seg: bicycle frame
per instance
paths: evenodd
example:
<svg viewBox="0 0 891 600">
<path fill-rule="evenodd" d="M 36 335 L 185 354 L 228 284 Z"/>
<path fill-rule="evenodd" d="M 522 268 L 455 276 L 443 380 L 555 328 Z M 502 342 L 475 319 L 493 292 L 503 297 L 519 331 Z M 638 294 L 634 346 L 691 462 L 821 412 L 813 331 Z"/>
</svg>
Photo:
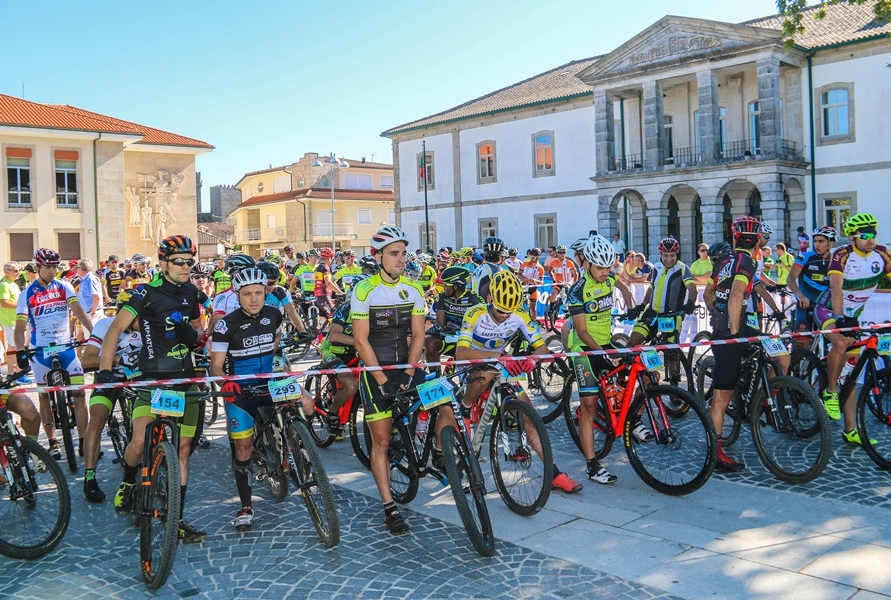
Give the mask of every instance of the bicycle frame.
<svg viewBox="0 0 891 600">
<path fill-rule="evenodd" d="M 842 387 L 839 393 L 839 398 L 840 406 L 844 406 L 849 396 L 851 396 L 855 389 L 859 378 L 864 369 L 868 369 L 864 381 L 864 385 L 867 383 L 874 387 L 878 379 L 878 370 L 876 366 L 876 362 L 880 356 L 877 349 L 878 343 L 878 334 L 872 333 L 861 332 L 861 335 L 869 335 L 864 339 L 858 340 L 849 349 L 856 347 L 862 347 L 863 349 L 857 362 L 852 372 L 848 374 Z"/>
</svg>

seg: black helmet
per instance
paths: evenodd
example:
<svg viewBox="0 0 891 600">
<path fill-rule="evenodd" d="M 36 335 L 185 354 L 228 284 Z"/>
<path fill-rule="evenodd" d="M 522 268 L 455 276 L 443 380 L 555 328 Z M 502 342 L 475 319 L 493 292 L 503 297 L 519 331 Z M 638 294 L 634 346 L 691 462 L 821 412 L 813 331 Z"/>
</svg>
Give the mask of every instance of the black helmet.
<svg viewBox="0 0 891 600">
<path fill-rule="evenodd" d="M 158 255 L 159 259 L 165 259 L 174 254 L 190 254 L 194 256 L 197 252 L 197 248 L 193 241 L 188 236 L 180 235 L 175 235 L 167 237 L 160 242 L 158 248 Z"/>
<path fill-rule="evenodd" d="M 499 254 L 503 251 L 505 247 L 504 243 L 501 239 L 497 237 L 492 236 L 485 239 L 483 246 L 483 250 L 488 253 L 492 253 Z"/>
<path fill-rule="evenodd" d="M 443 284 L 454 286 L 466 286 L 471 276 L 471 274 L 469 270 L 461 266 L 451 266 L 442 271 L 441 277 Z"/>
<path fill-rule="evenodd" d="M 730 244 L 724 241 L 720 241 L 711 245 L 708 250 L 708 256 L 713 259 L 732 253 L 732 248 Z"/>
<path fill-rule="evenodd" d="M 279 279 L 281 274 L 279 268 L 273 263 L 264 261 L 260 261 L 256 266 L 260 269 L 266 274 L 268 279 L 277 282 Z"/>
<path fill-rule="evenodd" d="M 256 266 L 256 261 L 251 256 L 244 254 L 238 254 L 227 257 L 225 267 L 227 273 L 230 277 L 237 271 L 242 269 Z"/>
<path fill-rule="evenodd" d="M 363 269 L 366 269 L 370 271 L 375 274 L 379 272 L 380 268 L 377 262 L 374 257 L 370 255 L 366 255 L 359 259 L 357 265 Z"/>
</svg>

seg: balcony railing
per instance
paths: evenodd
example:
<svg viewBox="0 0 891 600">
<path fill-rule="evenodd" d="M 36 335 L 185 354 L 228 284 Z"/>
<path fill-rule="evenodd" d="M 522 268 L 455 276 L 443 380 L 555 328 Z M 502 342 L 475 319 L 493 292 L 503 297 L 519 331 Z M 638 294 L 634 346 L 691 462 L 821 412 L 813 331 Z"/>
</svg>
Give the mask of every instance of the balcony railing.
<svg viewBox="0 0 891 600">
<path fill-rule="evenodd" d="M 257 241 L 261 239 L 261 229 L 257 228 L 253 229 L 247 229 L 245 239 L 248 241 Z"/>
<path fill-rule="evenodd" d="M 803 156 L 802 151 L 798 150 L 796 142 L 783 139 L 781 142 L 781 150 L 780 148 L 781 157 L 788 160 L 803 160 Z"/>
<path fill-rule="evenodd" d="M 333 227 L 333 234 L 335 239 L 355 239 L 354 227 L 354 223 L 335 223 Z M 330 239 L 332 236 L 332 223 L 315 223 L 313 226 L 313 237 L 326 238 Z"/>
<path fill-rule="evenodd" d="M 259 242 L 273 242 L 285 240 L 285 227 L 273 227 L 271 228 L 253 228 L 236 230 L 234 233 L 234 243 Z"/>
<path fill-rule="evenodd" d="M 760 155 L 761 151 L 758 141 L 753 139 L 748 139 L 731 142 L 718 143 L 716 147 L 716 160 L 721 161 L 730 162 L 735 161 L 748 160 Z"/>
<path fill-rule="evenodd" d="M 663 164 L 668 165 L 675 165 L 679 167 L 684 166 L 693 165 L 699 163 L 701 159 L 701 155 L 698 148 L 694 147 L 687 147 L 685 148 L 674 148 L 672 152 L 672 156 L 666 156 L 663 160 Z"/>
<path fill-rule="evenodd" d="M 636 170 L 644 168 L 644 162 L 642 156 L 639 154 L 632 154 L 623 156 L 610 158 L 608 170 L 613 171 L 617 171 Z"/>
</svg>

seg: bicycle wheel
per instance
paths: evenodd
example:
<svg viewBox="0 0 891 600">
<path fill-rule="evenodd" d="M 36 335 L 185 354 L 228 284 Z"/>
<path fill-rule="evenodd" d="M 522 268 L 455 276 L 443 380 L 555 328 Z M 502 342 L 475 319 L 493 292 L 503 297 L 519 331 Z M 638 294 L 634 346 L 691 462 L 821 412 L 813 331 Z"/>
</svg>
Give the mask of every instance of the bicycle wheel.
<svg viewBox="0 0 891 600">
<path fill-rule="evenodd" d="M 862 385 L 857 400 L 857 423 L 858 431 L 862 441 L 875 440 L 875 446 L 868 442 L 862 444 L 865 451 L 872 461 L 879 467 L 885 470 L 891 470 L 891 389 L 887 369 L 880 369 L 878 379 L 873 386 Z"/>
<path fill-rule="evenodd" d="M 711 346 L 692 346 L 688 352 L 688 361 L 695 377 L 697 374 L 697 369 L 702 360 L 706 357 L 711 355 Z M 710 333 L 707 331 L 700 331 L 692 338 L 692 343 L 698 343 L 711 340 Z"/>
<path fill-rule="evenodd" d="M 724 423 L 722 431 L 716 433 L 725 448 L 732 446 L 739 438 L 744 417 L 744 408 L 737 392 L 735 392 L 724 414 Z M 713 393 L 712 386 L 712 379 L 715 361 L 713 356 L 706 356 L 702 359 L 697 376 L 697 386 L 702 405 L 710 411 Z"/>
<path fill-rule="evenodd" d="M 692 396 L 696 398 L 696 384 L 688 358 L 680 349 L 671 349 L 659 351 L 664 366 L 660 371 L 662 384 L 682 388 L 689 392 Z M 664 401 L 665 408 L 676 416 L 680 416 L 689 410 L 689 406 L 678 396 L 673 396 Z"/>
<path fill-rule="evenodd" d="M 204 422 L 207 427 L 211 425 L 217 420 L 219 407 L 216 398 L 211 396 L 206 398 L 205 405 Z"/>
<path fill-rule="evenodd" d="M 822 403 L 813 390 L 800 380 L 786 376 L 778 376 L 769 380 L 770 391 L 775 405 L 772 410 L 765 392 L 761 390 L 753 402 L 750 421 L 755 448 L 764 466 L 780 480 L 794 484 L 806 483 L 813 480 L 823 472 L 831 454 L 830 426 L 829 420 Z"/>
<path fill-rule="evenodd" d="M 602 459 L 610 453 L 614 438 L 610 432 L 610 428 L 602 400 L 598 399 L 596 416 L 593 421 L 594 448 L 597 460 Z M 578 449 L 582 450 L 578 431 L 580 399 L 575 396 L 571 396 L 564 405 L 564 419 L 572 439 Z"/>
<path fill-rule="evenodd" d="M 362 401 L 358 394 L 351 400 L 352 404 L 349 419 L 350 439 L 353 450 L 358 460 L 366 469 L 370 470 L 370 436 L 367 425 L 364 419 L 364 406 Z"/>
<path fill-rule="evenodd" d="M 0 446 L 0 462 L 8 467 L 2 471 L 7 479 L 0 487 L 3 501 L 0 505 L 0 554 L 19 559 L 34 559 L 47 554 L 57 546 L 64 536 L 69 524 L 71 509 L 69 490 L 65 475 L 46 449 L 30 439 L 22 437 L 18 441 Z"/>
<path fill-rule="evenodd" d="M 528 516 L 539 512 L 545 505 L 550 495 L 553 478 L 553 463 L 551 445 L 546 428 L 539 415 L 529 404 L 514 397 L 507 397 L 501 413 L 493 418 L 490 434 L 490 454 L 491 466 L 496 486 L 506 505 L 515 513 Z"/>
<path fill-rule="evenodd" d="M 698 489 L 711 477 L 717 458 L 717 438 L 713 424 L 706 410 L 689 391 L 674 386 L 660 385 L 647 388 L 645 397 L 641 396 L 634 400 L 628 414 L 635 415 L 643 408 L 639 421 L 654 434 L 654 439 L 647 442 L 639 442 L 632 433 L 635 419 L 627 419 L 624 435 L 626 452 L 633 469 L 645 483 L 660 492 L 671 495 L 686 495 Z M 679 414 L 671 412 L 667 407 L 682 402 L 688 407 L 686 412 Z"/>
<path fill-rule="evenodd" d="M 614 332 L 611 336 L 611 342 L 614 347 L 627 347 L 630 338 L 627 334 L 620 332 Z"/>
<path fill-rule="evenodd" d="M 271 496 L 277 500 L 282 500 L 288 495 L 288 477 L 285 469 L 287 462 L 281 446 L 281 440 L 276 439 L 276 431 L 271 422 L 267 422 L 263 427 L 259 436 L 255 437 L 254 448 L 262 458 L 265 471 L 265 480 L 269 488 Z M 271 418 L 275 418 L 274 413 Z"/>
<path fill-rule="evenodd" d="M 566 359 L 558 359 L 544 363 L 538 362 L 529 377 L 528 393 L 533 405 L 545 423 L 550 423 L 558 418 L 562 409 L 568 382 L 567 380 L 572 371 L 568 365 Z M 549 334 L 545 340 L 551 354 L 564 352 L 561 338 L 558 334 Z"/>
<path fill-rule="evenodd" d="M 288 439 L 290 459 L 297 475 L 299 489 L 321 542 L 330 549 L 339 543 L 340 536 L 339 522 L 332 489 L 325 468 L 318 450 L 314 443 L 308 427 L 303 421 L 298 419 L 290 422 L 288 428 Z"/>
<path fill-rule="evenodd" d="M 67 463 L 72 474 L 77 471 L 77 456 L 74 449 L 72 430 L 73 426 L 69 409 L 69 398 L 70 392 L 54 392 L 59 417 L 60 425 L 66 457 Z"/>
<path fill-rule="evenodd" d="M 443 454 L 447 476 L 457 509 L 472 544 L 481 556 L 488 557 L 494 555 L 495 539 L 485 499 L 485 483 L 477 458 L 469 449 L 466 441 L 453 426 L 443 428 L 441 433 Z"/>
<path fill-rule="evenodd" d="M 395 502 L 402 504 L 410 503 L 416 496 L 419 485 L 419 477 L 417 472 L 410 464 L 409 453 L 414 451 L 412 438 L 405 439 L 402 428 L 394 427 L 388 449 L 388 461 L 390 465 L 390 490 Z M 407 429 L 404 434 L 409 435 Z"/>
<path fill-rule="evenodd" d="M 316 445 L 320 447 L 329 447 L 335 440 L 336 436 L 331 434 L 328 428 L 326 417 L 336 388 L 335 378 L 331 376 L 314 375 L 307 377 L 305 387 L 308 393 L 313 399 L 316 409 L 311 415 L 307 415 L 310 433 Z"/>
<path fill-rule="evenodd" d="M 150 486 L 143 488 L 142 494 L 148 494 L 148 515 L 142 515 L 139 520 L 140 532 L 140 560 L 145 584 L 150 589 L 157 589 L 164 585 L 172 569 L 177 549 L 181 498 L 180 491 L 181 485 L 180 468 L 178 454 L 172 443 L 166 440 L 158 443 L 152 454 L 150 469 Z M 142 506 L 138 506 L 135 511 L 141 511 Z"/>
</svg>

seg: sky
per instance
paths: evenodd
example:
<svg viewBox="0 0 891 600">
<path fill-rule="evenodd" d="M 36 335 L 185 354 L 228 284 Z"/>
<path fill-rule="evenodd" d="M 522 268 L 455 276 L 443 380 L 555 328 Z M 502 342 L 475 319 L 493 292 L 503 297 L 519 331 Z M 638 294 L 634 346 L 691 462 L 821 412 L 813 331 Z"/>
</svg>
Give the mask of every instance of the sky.
<svg viewBox="0 0 891 600">
<path fill-rule="evenodd" d="M 196 159 L 204 184 L 202 196 L 207 205 L 210 185 L 236 183 L 245 172 L 293 163 L 306 152 L 334 153 L 342 157 L 392 163 L 392 143 L 379 135 L 383 130 L 445 110 L 568 62 L 609 52 L 667 14 L 734 22 L 775 14 L 775 0 L 722 1 L 706 0 L 621 0 L 512 0 L 425 2 L 340 0 L 336 2 L 195 0 L 132 2 L 100 0 L 78 3 L 49 1 L 12 3 L 4 8 L 0 26 L 0 45 L 6 58 L 0 74 L 0 93 L 25 99 L 37 102 L 67 104 L 210 142 L 217 149 Z"/>
</svg>

